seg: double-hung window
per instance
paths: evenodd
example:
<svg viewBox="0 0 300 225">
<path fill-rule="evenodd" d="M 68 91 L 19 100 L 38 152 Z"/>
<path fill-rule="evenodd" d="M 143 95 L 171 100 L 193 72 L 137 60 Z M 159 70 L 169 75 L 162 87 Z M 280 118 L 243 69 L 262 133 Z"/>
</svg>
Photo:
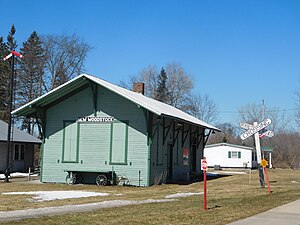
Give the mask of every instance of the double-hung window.
<svg viewBox="0 0 300 225">
<path fill-rule="evenodd" d="M 25 145 L 23 144 L 15 144 L 14 147 L 14 160 L 18 160 L 19 161 L 24 160 L 25 150 Z"/>
<path fill-rule="evenodd" d="M 228 151 L 228 158 L 241 158 L 241 151 Z"/>
</svg>

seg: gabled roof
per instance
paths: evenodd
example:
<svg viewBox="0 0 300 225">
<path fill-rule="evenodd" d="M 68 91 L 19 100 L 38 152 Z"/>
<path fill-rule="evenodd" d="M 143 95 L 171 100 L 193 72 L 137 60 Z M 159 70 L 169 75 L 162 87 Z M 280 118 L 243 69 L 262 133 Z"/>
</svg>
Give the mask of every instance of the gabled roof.
<svg viewBox="0 0 300 225">
<path fill-rule="evenodd" d="M 73 91 L 86 85 L 91 81 L 101 86 L 106 88 L 115 93 L 154 113 L 155 114 L 164 117 L 170 117 L 190 123 L 206 128 L 213 130 L 220 131 L 219 129 L 186 113 L 174 107 L 169 105 L 150 98 L 138 93 L 131 91 L 108 82 L 96 77 L 86 74 L 82 74 L 60 86 L 56 88 L 36 99 L 13 111 L 12 114 L 19 116 L 24 116 L 33 114 L 37 110 L 34 108 L 40 107 L 44 107 L 50 104 L 61 97 L 61 96 L 69 94 Z"/>
<path fill-rule="evenodd" d="M 34 143 L 41 144 L 42 142 L 41 140 L 23 131 L 16 128 L 13 128 L 12 138 L 12 142 L 17 142 L 30 143 Z M 8 125 L 7 123 L 1 120 L 0 121 L 0 141 L 7 141 L 7 137 Z"/>
<path fill-rule="evenodd" d="M 219 143 L 207 145 L 205 147 L 206 149 L 209 148 L 224 146 L 232 147 L 237 148 L 249 150 L 253 150 L 255 148 L 239 145 L 231 144 L 223 142 L 224 143 Z"/>
</svg>

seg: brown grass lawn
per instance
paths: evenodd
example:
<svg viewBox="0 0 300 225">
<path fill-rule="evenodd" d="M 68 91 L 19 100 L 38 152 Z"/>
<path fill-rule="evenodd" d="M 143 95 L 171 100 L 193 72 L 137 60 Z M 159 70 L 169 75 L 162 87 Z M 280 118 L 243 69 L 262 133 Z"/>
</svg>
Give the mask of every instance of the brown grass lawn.
<svg viewBox="0 0 300 225">
<path fill-rule="evenodd" d="M 79 213 L 60 216 L 45 217 L 41 218 L 10 222 L 3 224 L 20 224 L 24 225 L 35 224 L 109 224 L 107 225 L 116 224 L 180 224 L 226 224 L 230 222 L 256 214 L 300 198 L 300 170 L 294 170 L 274 169 L 269 171 L 269 175 L 272 193 L 268 193 L 267 188 L 260 188 L 259 184 L 257 171 L 252 171 L 252 174 L 236 175 L 213 179 L 208 181 L 208 211 L 203 210 L 203 195 L 198 195 L 182 198 L 177 201 L 165 203 L 155 203 L 139 205 L 134 205 L 116 208 L 102 209 L 87 213 Z M 0 186 L 0 192 L 54 190 L 80 190 L 102 192 L 110 193 L 112 195 L 105 197 L 96 197 L 40 202 L 32 202 L 28 201 L 29 196 L 20 196 L 0 195 L 0 211 L 46 207 L 49 206 L 61 206 L 69 204 L 79 204 L 109 200 L 134 200 L 157 199 L 164 199 L 166 195 L 184 192 L 203 192 L 203 182 L 197 182 L 187 185 L 178 185 L 172 184 L 148 187 L 105 187 L 93 185 L 77 185 L 71 186 L 63 184 L 36 184 L 28 182 L 19 182 L 12 180 L 12 182 L 7 184 L 1 181 Z M 117 196 L 113 194 L 124 194 L 121 196 Z"/>
</svg>

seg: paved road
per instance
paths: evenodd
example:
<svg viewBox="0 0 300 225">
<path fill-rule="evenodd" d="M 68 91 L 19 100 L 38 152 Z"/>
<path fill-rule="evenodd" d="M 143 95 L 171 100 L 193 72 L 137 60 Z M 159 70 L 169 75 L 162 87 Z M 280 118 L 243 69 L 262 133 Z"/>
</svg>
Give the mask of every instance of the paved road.
<svg viewBox="0 0 300 225">
<path fill-rule="evenodd" d="M 300 198 L 299 200 L 280 206 L 270 210 L 245 219 L 241 220 L 228 224 L 229 225 L 300 225 Z"/>
</svg>

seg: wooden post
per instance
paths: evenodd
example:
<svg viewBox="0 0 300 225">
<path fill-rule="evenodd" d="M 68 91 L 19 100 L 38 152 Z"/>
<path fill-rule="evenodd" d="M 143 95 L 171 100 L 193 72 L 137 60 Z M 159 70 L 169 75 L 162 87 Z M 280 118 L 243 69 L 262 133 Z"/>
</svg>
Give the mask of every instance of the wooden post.
<svg viewBox="0 0 300 225">
<path fill-rule="evenodd" d="M 30 180 L 31 166 L 30 168 L 29 166 L 28 173 L 28 181 L 30 181 Z"/>
</svg>

